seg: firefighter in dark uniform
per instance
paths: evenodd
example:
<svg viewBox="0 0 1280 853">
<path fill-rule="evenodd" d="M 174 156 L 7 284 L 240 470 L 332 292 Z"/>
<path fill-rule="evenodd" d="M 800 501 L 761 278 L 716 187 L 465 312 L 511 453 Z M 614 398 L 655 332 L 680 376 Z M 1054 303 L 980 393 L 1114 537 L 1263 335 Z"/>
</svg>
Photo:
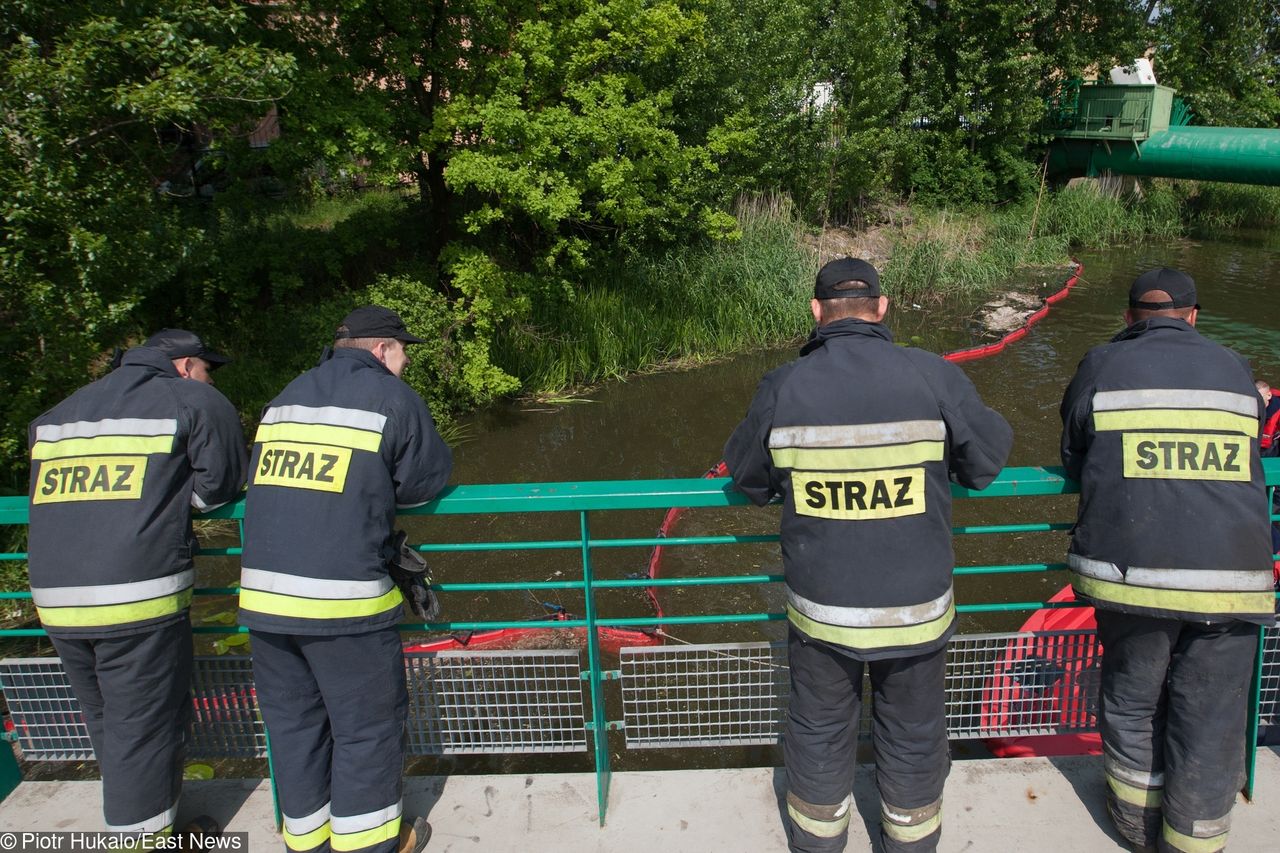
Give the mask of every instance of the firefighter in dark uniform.
<svg viewBox="0 0 1280 853">
<path fill-rule="evenodd" d="M 1062 459 L 1068 475 L 1080 482 L 1081 495 L 1068 558 L 1076 595 L 1097 608 L 1097 633 L 1103 648 L 1101 720 L 1107 803 L 1114 824 L 1135 849 L 1217 852 L 1225 847 L 1233 802 L 1244 779 L 1248 693 L 1255 662 L 1258 626 L 1274 624 L 1266 503 L 1257 439 L 1262 409 L 1246 360 L 1194 330 L 1199 307 L 1192 277 L 1170 268 L 1142 273 L 1130 288 L 1125 330 L 1084 357 L 1062 400 Z"/>
<path fill-rule="evenodd" d="M 40 416 L 30 426 L 31 463 L 29 569 L 33 601 L 67 673 L 82 712 L 102 774 L 104 814 L 108 830 L 135 833 L 171 833 L 177 810 L 191 712 L 192 635 L 188 612 L 195 576 L 191 510 L 209 510 L 235 498 L 245 480 L 246 452 L 239 416 L 229 401 L 213 388 L 210 373 L 229 359 L 211 351 L 191 331 L 161 330 L 123 355 L 115 369 Z"/>
<path fill-rule="evenodd" d="M 881 837 L 886 851 L 933 851 L 941 834 L 941 799 L 949 765 L 944 700 L 945 647 L 955 625 L 949 477 L 970 488 L 985 488 L 1001 470 L 1011 446 L 1013 432 L 1003 418 L 983 404 L 964 372 L 927 351 L 896 346 L 883 321 L 889 300 L 881 295 L 877 270 L 861 260 L 845 259 L 829 262 L 818 274 L 811 310 L 818 326 L 798 358 L 763 377 L 747 415 L 725 447 L 725 460 L 736 486 L 758 505 L 782 496 L 781 544 L 786 580 L 791 696 L 783 748 L 788 778 L 788 838 L 793 851 L 836 851 L 844 849 L 850 817 L 863 673 L 869 668 L 874 698 L 873 737 L 881 801 Z"/>
<path fill-rule="evenodd" d="M 289 384 L 267 407 L 254 441 L 246 506 L 239 621 L 250 628 L 258 702 L 269 734 L 288 850 L 376 853 L 422 849 L 431 830 L 422 817 L 402 828 L 401 800 L 405 729 L 408 703 L 402 647 L 396 625 L 401 619 L 403 595 L 390 575 L 396 508 L 424 504 L 441 492 L 452 469 L 452 454 L 438 433 L 425 401 L 399 378 L 408 362 L 404 345 L 422 343 L 390 309 L 372 305 L 352 311 L 339 326 L 331 355 Z"/>
</svg>

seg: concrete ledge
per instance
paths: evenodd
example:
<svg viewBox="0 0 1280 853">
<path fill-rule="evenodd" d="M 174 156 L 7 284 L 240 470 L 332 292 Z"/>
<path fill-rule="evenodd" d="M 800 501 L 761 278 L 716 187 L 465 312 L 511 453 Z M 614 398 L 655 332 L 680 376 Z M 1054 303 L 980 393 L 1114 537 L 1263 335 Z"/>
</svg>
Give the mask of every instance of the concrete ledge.
<svg viewBox="0 0 1280 853">
<path fill-rule="evenodd" d="M 427 853 L 769 853 L 786 849 L 780 801 L 786 777 L 780 768 L 614 773 L 606 825 L 598 826 L 595 775 L 573 774 L 419 777 L 406 780 L 405 813 L 427 815 L 435 830 Z M 1100 760 L 1096 756 L 1046 759 L 977 760 L 954 763 L 946 788 L 941 852 L 1034 850 L 1040 853 L 1075 853 L 1126 849 L 1111 829 L 1103 805 Z M 0 830 L 96 830 L 101 828 L 101 791 L 97 782 L 28 782 L 0 804 Z M 204 812 L 220 820 L 229 831 L 248 831 L 252 852 L 284 849 L 275 831 L 270 791 L 265 780 L 216 780 L 187 783 L 181 818 Z M 1232 850 L 1276 849 L 1280 835 L 1280 757 L 1275 748 L 1260 749 L 1255 803 L 1239 802 L 1233 814 Z M 855 792 L 859 815 L 851 829 L 849 850 L 866 850 L 877 833 L 879 804 L 870 767 L 860 767 Z"/>
</svg>

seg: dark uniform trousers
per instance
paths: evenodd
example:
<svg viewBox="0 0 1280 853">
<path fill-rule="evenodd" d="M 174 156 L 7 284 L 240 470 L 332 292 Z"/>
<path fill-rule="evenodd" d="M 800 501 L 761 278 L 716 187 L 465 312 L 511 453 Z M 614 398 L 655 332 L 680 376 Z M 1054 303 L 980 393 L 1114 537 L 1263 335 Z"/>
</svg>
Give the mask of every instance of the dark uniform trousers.
<svg viewBox="0 0 1280 853">
<path fill-rule="evenodd" d="M 191 683 L 193 660 L 192 634 L 189 617 L 150 631 L 111 638 L 51 638 L 79 703 L 102 776 L 104 817 L 109 831 L 157 833 L 172 830 L 182 783 L 184 762 L 192 715 Z"/>
<path fill-rule="evenodd" d="M 886 853 L 935 851 L 941 834 L 940 805 L 949 766 L 944 690 L 945 648 L 923 655 L 866 662 L 857 660 L 821 643 L 810 641 L 792 628 L 789 638 L 791 694 L 783 749 L 789 788 L 787 829 L 790 849 L 799 853 L 826 853 L 844 850 L 853 803 L 852 794 L 862 696 L 864 667 L 868 669 L 873 692 L 872 729 L 877 783 L 882 801 L 881 840 Z"/>
<path fill-rule="evenodd" d="M 257 697 L 269 738 L 281 809 L 286 817 L 286 846 L 293 851 L 360 851 L 364 853 L 391 853 L 397 849 L 408 702 L 402 646 L 396 627 L 361 634 L 329 636 L 285 635 L 254 630 L 250 632 Z"/>
<path fill-rule="evenodd" d="M 1231 810 L 1245 777 L 1247 697 L 1255 664 L 1259 626 L 1240 622 L 1203 623 L 1125 614 L 1098 609 L 1097 633 L 1103 648 L 1101 721 L 1108 809 L 1119 831 L 1134 845 L 1201 853 L 1225 848 Z"/>
</svg>

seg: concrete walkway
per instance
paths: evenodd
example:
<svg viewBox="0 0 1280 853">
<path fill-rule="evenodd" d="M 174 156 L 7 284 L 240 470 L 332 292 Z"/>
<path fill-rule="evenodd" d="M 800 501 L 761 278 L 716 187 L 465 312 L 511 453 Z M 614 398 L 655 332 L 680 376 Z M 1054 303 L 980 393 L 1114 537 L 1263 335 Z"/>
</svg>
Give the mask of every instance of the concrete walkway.
<svg viewBox="0 0 1280 853">
<path fill-rule="evenodd" d="M 772 768 L 618 773 L 613 775 L 607 825 L 598 827 L 594 774 L 421 777 L 408 779 L 405 797 L 406 814 L 427 814 L 435 830 L 427 853 L 769 853 L 786 850 L 780 806 L 783 772 Z M 954 763 L 946 788 L 941 851 L 1077 853 L 1126 849 L 1110 829 L 1102 799 L 1100 758 L 977 760 Z M 97 782 L 27 782 L 0 804 L 0 831 L 100 829 L 100 790 Z M 210 812 L 230 831 L 248 831 L 251 852 L 285 850 L 274 828 L 270 792 L 263 780 L 217 780 L 187 783 L 182 815 Z M 1231 851 L 1280 850 L 1280 757 L 1275 748 L 1260 749 L 1255 803 L 1240 800 L 1234 812 Z M 855 793 L 861 821 L 855 816 L 848 850 L 867 850 L 878 820 L 878 803 L 869 768 L 861 768 Z"/>
</svg>

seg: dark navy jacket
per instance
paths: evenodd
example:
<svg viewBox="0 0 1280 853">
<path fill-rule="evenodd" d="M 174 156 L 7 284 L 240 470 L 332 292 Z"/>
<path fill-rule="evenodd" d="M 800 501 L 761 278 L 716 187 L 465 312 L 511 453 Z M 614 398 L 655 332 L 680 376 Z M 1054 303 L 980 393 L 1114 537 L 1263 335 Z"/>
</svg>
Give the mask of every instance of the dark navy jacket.
<svg viewBox="0 0 1280 853">
<path fill-rule="evenodd" d="M 1068 557 L 1077 594 L 1101 608 L 1168 618 L 1272 624 L 1274 606 L 1266 503 L 1257 439 L 1262 406 L 1245 359 L 1205 338 L 1183 320 L 1158 317 L 1134 324 L 1084 357 L 1062 400 L 1062 461 L 1069 476 L 1080 481 L 1081 497 Z"/>
<path fill-rule="evenodd" d="M 366 632 L 398 623 L 403 599 L 389 578 L 387 565 L 392 555 L 396 508 L 427 503 L 442 490 L 452 469 L 452 455 L 437 431 L 425 401 L 366 350 L 338 348 L 331 357 L 291 382 L 267 408 L 254 442 L 246 504 L 239 621 L 252 629 L 290 634 L 323 635 Z"/>
<path fill-rule="evenodd" d="M 194 581 L 192 511 L 211 509 L 235 498 L 244 482 L 246 452 L 238 414 L 228 400 L 210 385 L 180 377 L 167 356 L 158 350 L 139 346 L 128 351 L 117 369 L 79 390 L 32 422 L 29 432 L 31 452 L 29 567 L 33 598 L 46 630 L 53 636 L 102 637 L 136 633 L 185 618 Z"/>
<path fill-rule="evenodd" d="M 866 659 L 924 653 L 943 646 L 954 628 L 950 478 L 970 488 L 984 488 L 999 473 L 1011 448 L 1012 430 L 1002 417 L 984 405 L 961 369 L 926 351 L 896 346 L 885 326 L 847 318 L 819 327 L 796 360 L 771 372 L 760 383 L 745 420 L 736 428 L 725 449 L 725 459 L 737 487 L 759 506 L 782 496 L 781 538 L 791 624 L 803 633 Z"/>
</svg>

